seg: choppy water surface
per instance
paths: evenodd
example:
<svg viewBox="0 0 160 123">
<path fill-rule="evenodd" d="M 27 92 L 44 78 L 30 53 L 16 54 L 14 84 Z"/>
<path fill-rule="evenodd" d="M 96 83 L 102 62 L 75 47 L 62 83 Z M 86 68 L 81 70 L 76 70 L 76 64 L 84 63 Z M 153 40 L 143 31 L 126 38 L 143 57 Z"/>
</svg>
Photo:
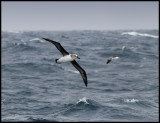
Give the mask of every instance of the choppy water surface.
<svg viewBox="0 0 160 123">
<path fill-rule="evenodd" d="M 2 95 L 1 99 L 2 113 L 2 121 L 66 121 L 158 121 L 159 117 L 159 108 L 158 93 L 159 87 L 158 78 L 159 54 L 158 50 L 159 38 L 157 30 L 124 30 L 122 31 L 54 31 L 6 32 L 2 32 L 1 56 L 2 60 L 1 66 L 2 76 Z M 40 38 L 43 37 L 48 38 L 60 42 L 67 51 L 71 53 L 76 53 L 81 59 L 76 60 L 87 73 L 88 81 L 88 87 L 85 87 L 81 76 L 77 70 L 70 63 L 56 64 L 54 59 L 59 58 L 62 56 L 53 44 L 52 44 Z M 112 61 L 108 64 L 106 64 L 107 58 L 114 55 L 116 55 L 120 58 Z"/>
</svg>

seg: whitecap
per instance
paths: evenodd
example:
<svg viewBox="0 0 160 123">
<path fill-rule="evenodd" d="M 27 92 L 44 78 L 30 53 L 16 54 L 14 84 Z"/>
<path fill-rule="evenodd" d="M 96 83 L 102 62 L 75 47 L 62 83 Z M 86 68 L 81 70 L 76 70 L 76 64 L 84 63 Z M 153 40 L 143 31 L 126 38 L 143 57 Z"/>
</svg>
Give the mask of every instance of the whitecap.
<svg viewBox="0 0 160 123">
<path fill-rule="evenodd" d="M 83 103 L 88 104 L 90 103 L 86 100 L 89 100 L 85 97 L 81 98 L 83 99 L 79 99 L 79 101 L 75 104 L 78 104 L 82 102 Z"/>
<path fill-rule="evenodd" d="M 122 33 L 121 34 L 121 35 L 125 35 L 128 34 L 126 35 L 139 36 L 143 36 L 147 37 L 158 38 L 160 36 L 157 36 L 149 34 L 144 33 L 132 32 L 124 32 Z"/>
<path fill-rule="evenodd" d="M 124 46 L 122 46 L 122 50 L 123 50 L 127 47 Z"/>
<path fill-rule="evenodd" d="M 137 99 L 124 99 L 124 102 L 131 103 L 139 102 L 139 100 Z"/>
<path fill-rule="evenodd" d="M 4 30 L 4 32 L 13 33 L 23 33 L 24 31 L 12 30 L 7 30 L 9 31 L 5 30 L 7 31 Z"/>
<path fill-rule="evenodd" d="M 28 44 L 25 42 L 21 43 L 14 43 L 14 45 L 20 46 L 23 45 L 21 46 Z"/>
<path fill-rule="evenodd" d="M 5 101 L 5 99 L 1 99 L 2 105 Z"/>
<path fill-rule="evenodd" d="M 46 42 L 38 38 L 34 38 L 30 40 L 29 41 L 33 42 L 31 41 L 35 41 Z"/>
<path fill-rule="evenodd" d="M 121 35 L 125 35 L 126 34 L 135 36 L 139 33 L 135 32 L 125 32 L 121 33 Z"/>
</svg>

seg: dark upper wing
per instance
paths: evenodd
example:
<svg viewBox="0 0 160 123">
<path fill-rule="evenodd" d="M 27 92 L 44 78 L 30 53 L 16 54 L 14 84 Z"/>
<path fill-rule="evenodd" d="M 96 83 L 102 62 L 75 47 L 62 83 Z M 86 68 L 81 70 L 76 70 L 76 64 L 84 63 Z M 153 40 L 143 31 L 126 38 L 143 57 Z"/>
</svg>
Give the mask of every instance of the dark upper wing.
<svg viewBox="0 0 160 123">
<path fill-rule="evenodd" d="M 45 40 L 50 42 L 56 46 L 56 47 L 62 54 L 64 56 L 69 54 L 61 45 L 60 43 L 49 39 L 43 38 Z"/>
<path fill-rule="evenodd" d="M 112 61 L 111 60 L 111 59 L 108 59 L 107 64 Z"/>
<path fill-rule="evenodd" d="M 81 67 L 75 60 L 70 62 L 72 63 L 72 64 L 80 73 L 87 88 L 87 76 L 85 70 L 82 68 Z"/>
</svg>

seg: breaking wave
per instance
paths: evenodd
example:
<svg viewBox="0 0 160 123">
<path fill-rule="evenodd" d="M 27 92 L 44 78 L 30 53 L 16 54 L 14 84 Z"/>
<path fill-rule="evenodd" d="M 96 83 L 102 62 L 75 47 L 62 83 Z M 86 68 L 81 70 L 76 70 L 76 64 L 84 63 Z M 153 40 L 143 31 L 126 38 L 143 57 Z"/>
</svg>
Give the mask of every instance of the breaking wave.
<svg viewBox="0 0 160 123">
<path fill-rule="evenodd" d="M 123 35 L 127 35 L 138 36 L 142 36 L 154 38 L 159 38 L 159 36 L 157 36 L 149 34 L 144 33 L 132 32 L 124 32 L 120 34 Z"/>
</svg>

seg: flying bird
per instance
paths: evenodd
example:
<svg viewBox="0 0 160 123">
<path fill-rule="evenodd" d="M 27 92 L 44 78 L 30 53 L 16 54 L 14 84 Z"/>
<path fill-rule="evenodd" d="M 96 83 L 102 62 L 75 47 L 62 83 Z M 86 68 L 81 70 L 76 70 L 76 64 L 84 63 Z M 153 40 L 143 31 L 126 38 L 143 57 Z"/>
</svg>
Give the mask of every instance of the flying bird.
<svg viewBox="0 0 160 123">
<path fill-rule="evenodd" d="M 105 64 L 107 64 L 113 60 L 114 59 L 118 59 L 120 57 L 116 56 L 112 56 L 107 59 L 107 63 Z"/>
<path fill-rule="evenodd" d="M 66 51 L 61 45 L 60 43 L 49 39 L 43 38 L 41 38 L 55 45 L 58 50 L 60 51 L 63 56 L 64 57 L 58 58 L 60 59 L 55 59 L 55 62 L 60 64 L 61 63 L 67 62 L 71 62 L 72 64 L 80 73 L 87 88 L 88 81 L 87 83 L 87 76 L 85 71 L 75 60 L 76 58 L 80 59 L 77 54 L 71 54 Z"/>
</svg>

